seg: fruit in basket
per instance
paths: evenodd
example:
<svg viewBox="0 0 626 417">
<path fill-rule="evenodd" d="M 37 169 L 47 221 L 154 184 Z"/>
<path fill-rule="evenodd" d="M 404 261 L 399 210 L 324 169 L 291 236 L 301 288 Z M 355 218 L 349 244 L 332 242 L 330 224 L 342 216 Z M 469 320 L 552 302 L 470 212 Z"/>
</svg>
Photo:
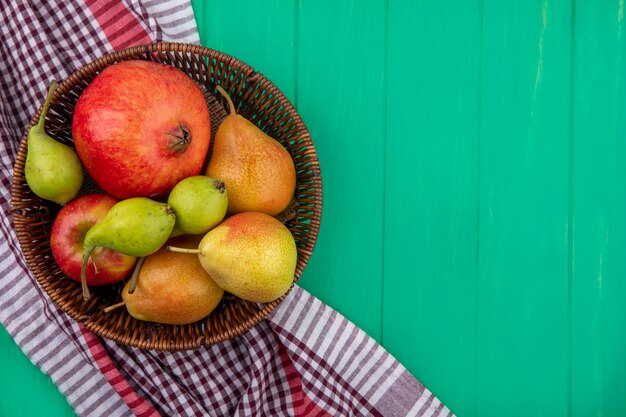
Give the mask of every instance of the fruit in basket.
<svg viewBox="0 0 626 417">
<path fill-rule="evenodd" d="M 109 248 L 124 254 L 137 257 L 145 257 L 157 251 L 168 239 L 175 223 L 175 215 L 169 205 L 157 202 L 144 197 L 137 197 L 124 200 L 117 203 L 111 208 L 104 218 L 94 225 L 86 234 L 83 245 L 83 258 L 81 272 L 81 282 L 83 290 L 83 297 L 86 301 L 90 296 L 86 281 L 86 266 L 94 250 L 99 247 Z"/>
<path fill-rule="evenodd" d="M 221 288 L 245 300 L 263 303 L 277 299 L 289 289 L 293 281 L 297 260 L 297 251 L 295 241 L 289 229 L 276 219 L 266 214 L 257 212 L 246 212 L 231 216 L 205 235 L 196 249 L 179 248 L 175 246 L 168 246 L 169 250 L 186 253 L 197 254 L 203 267 Z"/>
<path fill-rule="evenodd" d="M 62 205 L 76 197 L 83 182 L 83 168 L 76 152 L 72 149 L 49 136 L 44 129 L 45 118 L 54 92 L 56 88 L 56 82 L 52 80 L 38 123 L 29 130 L 27 140 L 28 147 L 24 170 L 26 182 L 35 195 Z"/>
<path fill-rule="evenodd" d="M 228 213 L 236 213 L 250 211 L 262 212 L 274 216 L 286 209 L 292 200 L 296 182 L 296 173 L 294 163 L 289 153 L 280 143 L 269 136 L 252 123 L 237 113 L 230 97 L 222 87 L 218 86 L 218 91 L 226 98 L 231 112 L 221 124 L 215 136 L 212 155 L 206 170 L 206 175 L 220 179 L 225 182 L 229 192 Z"/>
<path fill-rule="evenodd" d="M 195 235 L 204 234 L 221 222 L 226 214 L 228 202 L 228 196 L 226 188 L 222 181 L 206 176 L 200 175 L 187 178 L 178 183 L 172 190 L 167 201 L 176 214 L 176 223 L 172 232 L 172 236 L 188 234 Z"/>
<path fill-rule="evenodd" d="M 163 248 L 146 258 L 139 274 L 137 287 L 134 293 L 128 294 L 129 282 L 122 292 L 122 298 L 130 315 L 139 320 L 178 325 L 191 323 L 199 320 L 209 315 L 219 303 L 224 292 L 202 267 L 197 257 L 172 252 Z M 198 247 L 201 236 L 182 236 L 175 240 L 175 244 L 185 248 L 191 248 Z"/>
<path fill-rule="evenodd" d="M 50 245 L 53 257 L 63 273 L 76 281 L 80 282 L 81 269 L 83 253 L 83 243 L 86 234 L 97 222 L 103 218 L 118 200 L 106 194 L 89 194 L 74 199 L 61 209 L 54 220 L 50 236 Z M 95 248 L 86 267 L 86 284 L 97 286 L 110 284 L 120 281 L 129 275 L 137 261 L 135 257 L 125 255 L 107 248 Z"/>
<path fill-rule="evenodd" d="M 80 96 L 75 109 L 72 121 L 72 133 L 77 152 L 86 169 L 96 182 L 107 192 L 121 199 L 136 197 L 163 197 L 181 180 L 187 177 L 200 174 L 209 148 L 211 137 L 209 110 L 202 91 L 188 75 L 173 66 L 147 61 L 132 60 L 118 63 L 108 67 L 95 77 Z"/>
</svg>

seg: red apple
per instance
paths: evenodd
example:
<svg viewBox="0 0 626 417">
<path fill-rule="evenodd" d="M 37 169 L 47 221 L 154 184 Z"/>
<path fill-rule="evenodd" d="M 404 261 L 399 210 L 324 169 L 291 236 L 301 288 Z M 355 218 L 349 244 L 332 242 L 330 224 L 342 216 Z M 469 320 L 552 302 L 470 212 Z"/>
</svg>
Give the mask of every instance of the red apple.
<svg viewBox="0 0 626 417">
<path fill-rule="evenodd" d="M 81 269 L 83 253 L 83 243 L 85 235 L 89 229 L 108 213 L 110 209 L 118 200 L 106 194 L 88 194 L 73 200 L 61 209 L 54 220 L 51 233 L 50 242 L 53 257 L 63 273 L 76 281 L 80 282 Z M 137 259 L 106 248 L 96 248 L 89 261 L 86 272 L 87 284 L 96 286 L 110 284 L 120 281 L 131 274 Z"/>
<path fill-rule="evenodd" d="M 72 133 L 77 152 L 86 169 L 95 181 L 107 192 L 121 199 L 133 197 L 164 197 L 181 179 L 200 174 L 211 140 L 210 119 L 209 112 L 203 93 L 190 77 L 175 67 L 154 62 L 133 60 L 121 62 L 106 68 L 91 82 L 80 96 L 75 109 L 72 122 Z"/>
</svg>

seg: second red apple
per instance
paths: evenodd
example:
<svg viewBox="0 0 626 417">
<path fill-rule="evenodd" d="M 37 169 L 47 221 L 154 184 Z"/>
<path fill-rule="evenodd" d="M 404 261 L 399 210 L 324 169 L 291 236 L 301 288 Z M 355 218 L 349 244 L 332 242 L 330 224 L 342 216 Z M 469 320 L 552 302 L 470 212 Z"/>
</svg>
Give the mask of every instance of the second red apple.
<svg viewBox="0 0 626 417">
<path fill-rule="evenodd" d="M 109 212 L 110 208 L 119 201 L 107 194 L 89 194 L 73 200 L 60 210 L 53 223 L 50 240 L 50 244 L 53 257 L 63 273 L 74 280 L 80 282 L 81 269 L 83 254 L 83 241 L 88 230 Z M 88 285 L 97 286 L 111 284 L 122 280 L 131 274 L 137 259 L 106 248 L 96 248 L 89 261 L 86 272 Z"/>
</svg>

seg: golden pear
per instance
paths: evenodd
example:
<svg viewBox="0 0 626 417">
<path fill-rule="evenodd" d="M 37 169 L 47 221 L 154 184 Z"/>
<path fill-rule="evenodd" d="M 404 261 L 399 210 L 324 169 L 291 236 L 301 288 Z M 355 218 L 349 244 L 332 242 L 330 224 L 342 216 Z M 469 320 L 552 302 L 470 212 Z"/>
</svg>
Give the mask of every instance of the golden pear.
<svg viewBox="0 0 626 417">
<path fill-rule="evenodd" d="M 226 98 L 230 108 L 230 113 L 224 120 L 219 127 L 214 140 L 212 156 L 206 170 L 206 175 L 224 181 L 228 190 L 228 213 L 255 212 L 262 212 L 273 216 L 278 214 L 288 207 L 293 198 L 296 182 L 296 172 L 293 160 L 288 151 L 277 141 L 269 136 L 241 115 L 237 114 L 230 97 L 219 85 L 217 90 Z"/>
<path fill-rule="evenodd" d="M 146 258 L 139 272 L 137 286 L 131 295 L 128 290 L 130 285 L 130 280 L 122 292 L 122 296 L 129 314 L 139 320 L 178 325 L 192 323 L 208 316 L 220 302 L 224 292 L 214 281 L 203 268 L 197 257 L 169 251 L 165 247 Z M 186 248 L 196 248 L 200 242 L 201 236 L 182 236 L 174 241 L 176 245 Z"/>
</svg>

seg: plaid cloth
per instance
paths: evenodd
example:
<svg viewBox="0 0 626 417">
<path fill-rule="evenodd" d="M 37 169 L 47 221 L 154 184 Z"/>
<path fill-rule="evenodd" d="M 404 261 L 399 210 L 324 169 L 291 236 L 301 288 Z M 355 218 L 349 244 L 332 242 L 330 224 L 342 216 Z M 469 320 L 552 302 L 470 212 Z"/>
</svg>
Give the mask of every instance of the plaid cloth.
<svg viewBox="0 0 626 417">
<path fill-rule="evenodd" d="M 376 342 L 339 314 L 299 287 L 295 287 L 285 301 L 268 319 L 238 338 L 200 350 L 172 353 L 140 350 L 117 345 L 96 336 L 69 318 L 51 302 L 28 271 L 12 227 L 9 205 L 13 165 L 24 128 L 44 98 L 50 79 L 64 79 L 70 72 L 108 51 L 157 40 L 197 43 L 199 39 L 192 9 L 187 0 L 124 0 L 95 0 L 73 1 L 28 0 L 3 2 L 0 8 L 0 140 L 0 206 L 3 214 L 0 225 L 0 321 L 32 362 L 51 378 L 78 414 L 84 416 L 370 416 L 449 416 L 453 414 Z"/>
</svg>

